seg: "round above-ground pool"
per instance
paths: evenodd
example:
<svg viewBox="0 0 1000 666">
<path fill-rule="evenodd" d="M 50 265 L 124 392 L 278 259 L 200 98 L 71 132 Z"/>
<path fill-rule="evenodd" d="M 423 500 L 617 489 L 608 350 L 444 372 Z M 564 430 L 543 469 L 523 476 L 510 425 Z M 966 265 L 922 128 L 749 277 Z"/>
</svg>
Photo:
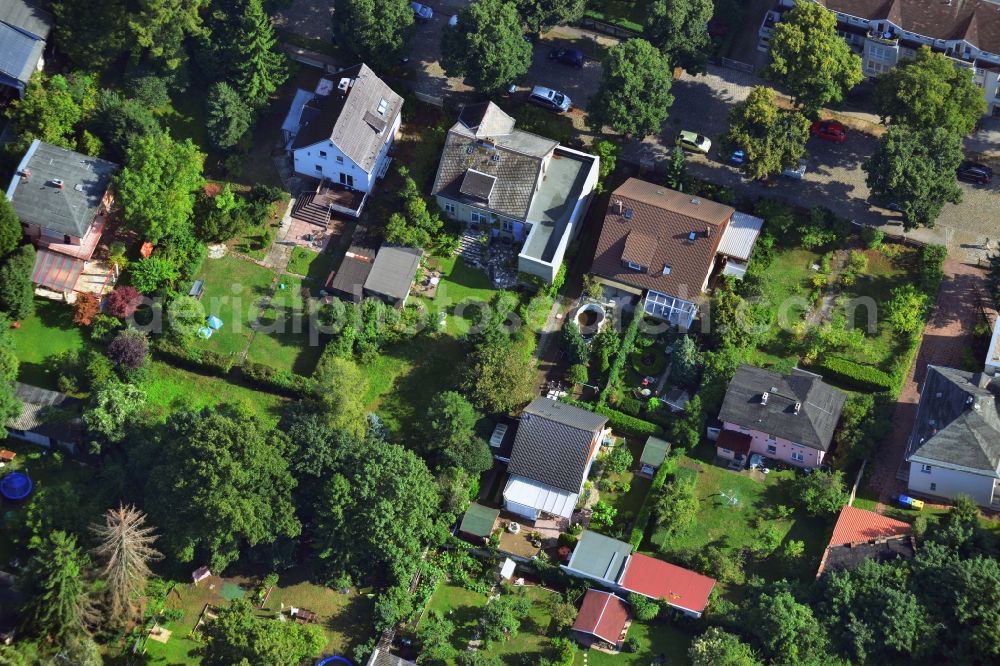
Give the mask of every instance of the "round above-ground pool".
<svg viewBox="0 0 1000 666">
<path fill-rule="evenodd" d="M 33 486 L 31 479 L 25 474 L 21 472 L 12 472 L 0 479 L 0 494 L 5 499 L 13 501 L 19 501 L 24 499 L 31 493 Z"/>
<path fill-rule="evenodd" d="M 580 329 L 582 335 L 588 338 L 598 333 L 605 322 L 607 317 L 604 307 L 598 303 L 592 302 L 584 305 L 577 310 L 574 319 Z"/>
<path fill-rule="evenodd" d="M 345 664 L 349 666 L 353 666 L 352 662 L 345 658 L 340 656 L 329 656 L 321 659 L 316 663 L 316 666 L 332 666 L 335 664 Z"/>
</svg>

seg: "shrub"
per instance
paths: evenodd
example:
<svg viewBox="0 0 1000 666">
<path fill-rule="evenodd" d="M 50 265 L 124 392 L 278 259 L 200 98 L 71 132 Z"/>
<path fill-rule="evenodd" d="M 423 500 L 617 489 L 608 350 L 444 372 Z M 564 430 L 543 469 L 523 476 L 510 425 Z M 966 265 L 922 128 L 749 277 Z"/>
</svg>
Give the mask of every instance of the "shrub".
<svg viewBox="0 0 1000 666">
<path fill-rule="evenodd" d="M 142 303 L 144 298 L 143 294 L 138 291 L 135 287 L 128 285 L 124 285 L 118 287 L 111 292 L 106 299 L 105 308 L 108 314 L 123 319 L 132 316 Z"/>
<path fill-rule="evenodd" d="M 865 226 L 861 233 L 861 239 L 867 248 L 878 250 L 882 248 L 884 240 L 884 232 L 880 229 L 873 227 Z"/>
<path fill-rule="evenodd" d="M 868 268 L 868 257 L 864 252 L 853 250 L 849 253 L 848 266 L 851 271 L 861 273 L 865 272 Z"/>
<path fill-rule="evenodd" d="M 640 642 L 633 636 L 629 636 L 631 637 L 627 637 L 623 644 L 623 650 L 628 653 L 638 653 L 641 648 Z"/>
<path fill-rule="evenodd" d="M 660 605 L 654 600 L 639 594 L 633 592 L 628 595 L 628 600 L 632 607 L 633 612 L 636 618 L 641 621 L 646 622 L 650 621 L 656 618 L 660 610 Z"/>
<path fill-rule="evenodd" d="M 582 384 L 587 383 L 589 376 L 589 372 L 587 364 L 583 363 L 576 363 L 570 367 L 566 377 L 568 381 L 574 384 Z"/>
<path fill-rule="evenodd" d="M 911 283 L 891 290 L 891 299 L 888 305 L 887 320 L 890 325 L 897 333 L 914 335 L 922 329 L 926 313 L 928 297 L 925 293 L 919 291 Z"/>
<path fill-rule="evenodd" d="M 250 362 L 244 362 L 240 368 L 240 372 L 250 384 L 260 388 L 291 397 L 306 397 L 316 393 L 316 385 L 313 379 L 299 375 L 263 364 Z"/>
<path fill-rule="evenodd" d="M 157 353 L 181 366 L 191 370 L 222 376 L 227 376 L 234 366 L 236 361 L 235 357 L 187 345 L 165 337 L 159 339 L 155 347 Z"/>
<path fill-rule="evenodd" d="M 642 403 L 637 399 L 630 395 L 622 395 L 615 403 L 615 407 L 620 411 L 626 414 L 637 417 L 641 417 L 643 410 Z"/>
<path fill-rule="evenodd" d="M 614 448 L 606 457 L 604 464 L 607 471 L 617 474 L 621 474 L 627 471 L 631 466 L 633 462 L 633 456 L 626 444 L 622 443 Z"/>
<path fill-rule="evenodd" d="M 91 325 L 91 339 L 97 341 L 105 341 L 109 339 L 113 333 L 122 328 L 123 322 L 117 318 L 103 314 L 99 314 L 95 316 Z"/>
<path fill-rule="evenodd" d="M 135 369 L 140 367 L 144 364 L 148 351 L 148 341 L 146 335 L 133 329 L 127 329 L 120 332 L 109 344 L 107 350 L 107 357 L 117 365 L 127 369 Z"/>
<path fill-rule="evenodd" d="M 591 524 L 597 528 L 606 528 L 611 526 L 617 513 L 617 509 L 606 502 L 602 500 L 596 503 L 593 507 L 592 512 Z"/>
<path fill-rule="evenodd" d="M 94 318 L 99 314 L 100 308 L 100 302 L 98 298 L 95 294 L 88 292 L 82 292 L 77 295 L 77 299 L 74 305 L 74 313 L 73 320 L 75 324 L 83 326 L 90 326 L 93 322 Z"/>
<path fill-rule="evenodd" d="M 823 376 L 825 380 L 851 390 L 867 392 L 893 391 L 896 383 L 889 374 L 874 366 L 864 365 L 842 357 L 828 355 L 823 360 L 814 370 Z"/>
<path fill-rule="evenodd" d="M 638 550 L 644 539 L 646 529 L 661 490 L 665 483 L 668 475 L 669 465 L 665 462 L 658 469 L 634 522 L 629 540 L 634 550 Z"/>
</svg>

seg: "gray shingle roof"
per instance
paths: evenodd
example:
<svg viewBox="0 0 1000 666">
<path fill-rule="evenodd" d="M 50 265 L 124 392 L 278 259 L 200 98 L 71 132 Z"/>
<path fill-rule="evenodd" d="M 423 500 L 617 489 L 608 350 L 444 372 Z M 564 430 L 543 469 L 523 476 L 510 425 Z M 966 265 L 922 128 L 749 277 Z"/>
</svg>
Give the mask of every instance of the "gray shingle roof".
<svg viewBox="0 0 1000 666">
<path fill-rule="evenodd" d="M 0 0 L 0 21 L 20 30 L 43 41 L 47 40 L 50 31 L 54 21 L 52 15 L 38 6 L 24 0 Z"/>
<path fill-rule="evenodd" d="M 607 421 L 607 417 L 566 404 L 545 398 L 537 398 L 522 410 L 507 472 L 572 493 L 579 492 L 588 464 L 591 445 L 595 435 L 603 428 Z"/>
<path fill-rule="evenodd" d="M 100 206 L 102 199 L 119 167 L 112 162 L 84 155 L 35 140 L 28 149 L 12 179 L 7 191 L 7 197 L 22 222 L 50 230 L 57 234 L 81 238 L 86 235 Z M 56 181 L 62 181 L 63 186 L 59 187 Z M 21 174 L 31 172 L 28 178 Z"/>
<path fill-rule="evenodd" d="M 398 300 L 404 299 L 408 294 L 413 281 L 423 253 L 420 249 L 408 247 L 383 246 L 375 257 L 371 270 L 364 284 L 364 290 Z"/>
<path fill-rule="evenodd" d="M 409 662 L 397 656 L 390 653 L 382 648 L 376 648 L 371 655 L 366 666 L 412 666 L 412 662 Z"/>
<path fill-rule="evenodd" d="M 720 420 L 767 433 L 821 451 L 828 450 L 846 399 L 846 394 L 824 383 L 819 375 L 796 369 L 786 376 L 747 365 L 740 365 L 729 385 L 719 416 Z M 763 392 L 768 392 L 767 404 L 761 404 Z M 796 402 L 800 403 L 799 414 L 794 411 Z"/>
<path fill-rule="evenodd" d="M 522 220 L 526 219 L 537 186 L 544 161 L 558 145 L 558 142 L 515 129 L 513 120 L 492 103 L 465 108 L 460 115 L 460 120 L 449 130 L 432 190 L 432 194 Z M 495 178 L 496 182 L 487 201 L 462 192 L 462 184 L 470 169 Z"/>
<path fill-rule="evenodd" d="M 44 50 L 45 42 L 34 38 L 4 23 L 0 23 L 0 73 L 22 83 L 26 84 L 35 70 Z"/>
<path fill-rule="evenodd" d="M 81 429 L 79 416 L 82 402 L 61 393 L 22 383 L 15 382 L 15 396 L 24 404 L 20 415 L 7 421 L 5 427 L 23 431 L 30 431 L 62 439 L 71 439 L 79 435 Z"/>
<path fill-rule="evenodd" d="M 1000 400 L 1000 380 L 985 375 L 937 366 L 928 366 L 917 414 L 906 457 L 907 461 L 936 465 L 959 470 L 986 474 L 1000 478 Z"/>
<path fill-rule="evenodd" d="M 630 544 L 586 529 L 582 534 L 572 553 L 571 558 L 566 567 L 596 579 L 602 580 L 611 585 L 617 584 L 629 556 L 633 552 Z"/>
<path fill-rule="evenodd" d="M 387 131 L 394 124 L 404 100 L 390 88 L 364 63 L 341 71 L 334 75 L 334 88 L 329 96 L 316 98 L 303 109 L 303 123 L 293 144 L 295 149 L 331 140 L 343 153 L 368 173 L 374 168 L 379 153 L 387 138 Z M 342 79 L 349 79 L 351 83 L 345 96 L 337 87 Z"/>
</svg>

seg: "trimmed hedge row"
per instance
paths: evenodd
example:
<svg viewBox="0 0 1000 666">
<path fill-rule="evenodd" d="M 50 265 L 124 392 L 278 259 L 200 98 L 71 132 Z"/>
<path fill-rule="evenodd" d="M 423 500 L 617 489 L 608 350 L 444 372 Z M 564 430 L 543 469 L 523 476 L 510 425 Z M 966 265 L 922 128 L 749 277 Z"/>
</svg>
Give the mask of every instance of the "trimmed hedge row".
<svg viewBox="0 0 1000 666">
<path fill-rule="evenodd" d="M 265 364 L 250 362 L 246 362 L 240 366 L 241 373 L 248 383 L 259 388 L 294 398 L 298 398 L 316 394 L 316 385 L 313 379 L 281 369 L 274 368 Z"/>
<path fill-rule="evenodd" d="M 637 551 L 645 538 L 645 531 L 650 521 L 655 504 L 659 496 L 660 489 L 665 485 L 671 465 L 667 459 L 658 468 L 633 524 L 632 530 L 629 538 L 633 551 Z"/>
<path fill-rule="evenodd" d="M 637 418 L 611 408 L 605 405 L 595 405 L 567 398 L 561 398 L 563 402 L 606 416 L 609 420 L 608 422 L 612 429 L 618 432 L 636 436 L 648 436 L 653 435 L 657 436 L 663 434 L 663 428 L 657 424 Z"/>
<path fill-rule="evenodd" d="M 823 376 L 825 380 L 851 390 L 868 392 L 891 391 L 896 390 L 896 383 L 891 375 L 876 367 L 862 364 L 838 356 L 828 356 L 819 364 L 815 367 L 815 371 Z"/>
<path fill-rule="evenodd" d="M 634 349 L 634 345 L 638 332 L 639 323 L 642 317 L 641 313 L 635 313 L 622 339 L 621 344 L 616 356 L 609 369 L 607 382 L 598 399 L 598 404 L 607 405 L 607 399 L 610 393 L 617 390 L 622 378 L 622 373 L 625 363 Z"/>
<path fill-rule="evenodd" d="M 196 347 L 186 347 L 166 338 L 160 338 L 154 347 L 157 353 L 169 359 L 182 367 L 199 372 L 217 375 L 221 377 L 228 375 L 236 364 L 236 356 L 226 355 Z"/>
</svg>

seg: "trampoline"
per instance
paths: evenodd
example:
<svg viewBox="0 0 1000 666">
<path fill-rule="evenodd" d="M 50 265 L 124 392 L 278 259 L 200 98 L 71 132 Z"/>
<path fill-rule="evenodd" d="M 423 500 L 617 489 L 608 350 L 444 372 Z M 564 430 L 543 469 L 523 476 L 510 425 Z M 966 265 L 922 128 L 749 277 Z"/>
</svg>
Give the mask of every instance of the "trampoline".
<svg viewBox="0 0 1000 666">
<path fill-rule="evenodd" d="M 340 656 L 329 656 L 323 658 L 316 663 L 316 666 L 331 666 L 335 664 L 346 664 L 349 666 L 353 666 L 352 662 L 345 658 Z"/>
<path fill-rule="evenodd" d="M 32 492 L 33 484 L 30 478 L 25 474 L 21 472 L 12 472 L 0 479 L 0 494 L 5 499 L 12 501 L 19 501 L 24 499 Z"/>
</svg>

